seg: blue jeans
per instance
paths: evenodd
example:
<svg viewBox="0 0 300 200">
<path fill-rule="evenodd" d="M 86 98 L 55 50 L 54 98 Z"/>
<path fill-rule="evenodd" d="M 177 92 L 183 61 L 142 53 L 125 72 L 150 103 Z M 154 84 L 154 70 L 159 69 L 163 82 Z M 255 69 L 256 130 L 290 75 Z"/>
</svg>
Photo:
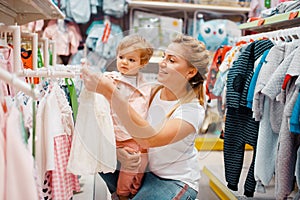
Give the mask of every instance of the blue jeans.
<svg viewBox="0 0 300 200">
<path fill-rule="evenodd" d="M 180 181 L 168 179 L 163 179 L 155 175 L 151 172 L 145 172 L 144 179 L 142 185 L 138 192 L 131 200 L 195 200 L 197 196 L 197 191 L 191 188 L 186 184 Z M 100 175 L 106 183 L 110 192 L 113 193 L 116 191 L 117 182 L 119 171 L 115 171 L 114 173 L 106 173 L 108 174 L 99 173 Z"/>
</svg>

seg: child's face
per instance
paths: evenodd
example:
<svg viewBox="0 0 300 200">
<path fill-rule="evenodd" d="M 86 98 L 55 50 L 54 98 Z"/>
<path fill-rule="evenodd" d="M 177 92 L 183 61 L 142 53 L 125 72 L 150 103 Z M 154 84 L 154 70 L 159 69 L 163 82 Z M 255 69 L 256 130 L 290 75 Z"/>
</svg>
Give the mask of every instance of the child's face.
<svg viewBox="0 0 300 200">
<path fill-rule="evenodd" d="M 130 75 L 136 75 L 141 67 L 143 66 L 141 64 L 140 53 L 141 55 L 140 51 L 136 50 L 133 50 L 133 51 L 122 53 L 122 51 L 118 53 L 117 58 L 117 70 L 123 74 Z"/>
</svg>

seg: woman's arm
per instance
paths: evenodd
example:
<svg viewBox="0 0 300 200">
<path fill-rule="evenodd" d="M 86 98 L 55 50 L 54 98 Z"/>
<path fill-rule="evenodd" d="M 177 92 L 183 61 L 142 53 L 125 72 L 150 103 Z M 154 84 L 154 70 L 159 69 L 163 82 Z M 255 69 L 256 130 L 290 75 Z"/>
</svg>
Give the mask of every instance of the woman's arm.
<svg viewBox="0 0 300 200">
<path fill-rule="evenodd" d="M 85 86 L 89 91 L 93 91 L 104 95 L 111 104 L 113 109 L 116 113 L 124 126 L 130 134 L 136 141 L 146 148 L 151 147 L 161 146 L 176 142 L 180 140 L 185 137 L 191 133 L 195 132 L 195 128 L 187 122 L 181 119 L 172 119 L 168 120 L 160 130 L 156 130 L 144 119 L 130 106 L 128 101 L 124 98 L 117 88 L 115 82 L 111 78 L 107 77 L 94 73 L 87 69 L 82 69 L 82 75 Z"/>
</svg>

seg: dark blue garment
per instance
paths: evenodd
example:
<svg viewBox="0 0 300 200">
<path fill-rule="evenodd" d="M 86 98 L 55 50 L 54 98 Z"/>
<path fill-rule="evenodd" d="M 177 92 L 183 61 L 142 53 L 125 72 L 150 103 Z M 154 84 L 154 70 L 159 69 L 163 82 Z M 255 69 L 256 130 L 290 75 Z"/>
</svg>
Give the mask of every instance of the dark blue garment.
<svg viewBox="0 0 300 200">
<path fill-rule="evenodd" d="M 259 123 L 252 118 L 252 110 L 247 107 L 247 97 L 248 91 L 253 74 L 254 63 L 265 51 L 273 47 L 275 45 L 269 40 L 258 40 L 248 45 L 245 50 L 234 63 L 230 69 L 227 78 L 227 84 L 226 101 L 227 111 L 225 123 L 224 144 L 224 155 L 225 175 L 228 188 L 233 190 L 237 190 L 241 171 L 243 165 L 244 149 L 246 143 L 252 146 L 254 150 L 251 166 L 250 166 L 244 186 L 244 194 L 248 197 L 253 197 L 256 184 L 254 177 L 254 167 Z"/>
</svg>

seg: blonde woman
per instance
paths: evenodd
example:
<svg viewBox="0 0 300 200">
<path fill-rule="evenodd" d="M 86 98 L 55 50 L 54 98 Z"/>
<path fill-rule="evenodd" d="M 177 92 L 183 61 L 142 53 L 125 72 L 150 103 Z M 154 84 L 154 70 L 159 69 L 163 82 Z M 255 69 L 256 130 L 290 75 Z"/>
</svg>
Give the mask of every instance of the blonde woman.
<svg viewBox="0 0 300 200">
<path fill-rule="evenodd" d="M 200 169 L 197 155 L 197 151 L 194 146 L 194 140 L 203 121 L 205 113 L 204 104 L 204 89 L 203 84 L 209 60 L 208 54 L 203 43 L 192 37 L 180 34 L 171 43 L 166 49 L 162 60 L 159 64 L 158 81 L 161 85 L 152 89 L 152 98 L 149 108 L 147 120 L 143 119 L 127 101 L 117 89 L 117 84 L 111 78 L 104 76 L 100 76 L 86 69 L 82 69 L 82 73 L 85 86 L 88 90 L 103 94 L 108 100 L 130 135 L 142 146 L 148 150 L 148 164 L 149 172 L 145 173 L 142 185 L 138 192 L 132 199 L 135 200 L 143 200 L 196 199 L 199 187 Z M 135 170 L 140 164 L 141 154 L 130 154 L 126 149 L 118 148 L 118 161 L 128 170 Z M 118 171 L 112 174 L 101 174 L 111 192 L 116 191 L 116 182 L 118 175 Z"/>
</svg>

